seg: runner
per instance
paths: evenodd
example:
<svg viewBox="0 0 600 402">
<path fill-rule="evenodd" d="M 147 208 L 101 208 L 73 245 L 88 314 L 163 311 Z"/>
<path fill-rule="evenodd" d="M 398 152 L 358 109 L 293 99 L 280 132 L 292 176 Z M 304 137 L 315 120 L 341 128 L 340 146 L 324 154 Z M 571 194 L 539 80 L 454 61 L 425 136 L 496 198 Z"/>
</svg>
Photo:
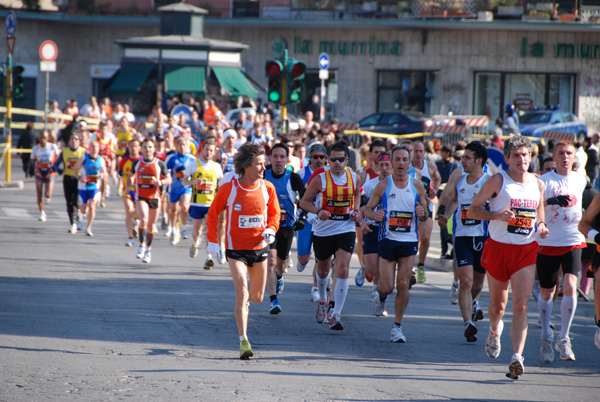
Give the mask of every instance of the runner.
<svg viewBox="0 0 600 402">
<path fill-rule="evenodd" d="M 207 137 L 202 146 L 201 151 L 194 162 L 188 163 L 183 174 L 182 185 L 187 186 L 191 186 L 191 204 L 189 213 L 193 220 L 192 238 L 193 242 L 189 252 L 191 258 L 195 258 L 198 253 L 198 248 L 201 241 L 203 220 L 207 214 L 217 192 L 218 182 L 223 176 L 221 166 L 216 162 L 212 160 L 215 152 L 216 142 L 214 137 Z M 219 254 L 214 255 L 209 252 L 206 257 L 204 269 L 209 270 L 214 266 L 214 260 Z"/>
<path fill-rule="evenodd" d="M 348 161 L 348 148 L 342 144 L 336 143 L 329 148 L 329 167 L 321 168 L 315 172 L 300 203 L 300 207 L 305 211 L 317 214 L 318 220 L 314 226 L 314 249 L 318 272 L 317 283 L 320 298 L 316 313 L 316 322 L 321 323 L 325 321 L 327 302 L 326 290 L 329 280 L 329 272 L 331 268 L 331 257 L 335 256 L 335 275 L 337 279 L 334 290 L 335 305 L 332 316 L 329 322 L 331 330 L 344 330 L 341 320 L 341 314 L 346 298 L 349 285 L 348 277 L 349 265 L 356 241 L 355 222 L 362 223 L 361 215 L 358 209 L 360 205 L 360 180 L 357 174 L 346 168 Z M 312 199 L 319 194 L 315 207 Z"/>
<path fill-rule="evenodd" d="M 379 274 L 379 252 L 378 248 L 379 240 L 379 224 L 371 219 L 365 218 L 361 227 L 361 231 L 363 234 L 363 243 L 364 275 L 369 278 L 373 283 L 371 300 L 374 302 L 379 298 L 378 290 Z M 387 178 L 392 172 L 392 166 L 390 154 L 386 152 L 381 152 L 377 158 L 376 163 L 378 173 L 378 177 L 372 178 L 363 185 L 364 194 L 367 198 L 371 198 L 377 184 L 381 181 L 387 180 Z M 387 312 L 385 309 L 381 315 L 387 316 Z M 363 212 L 365 207 L 362 207 Z M 376 213 L 377 207 L 374 211 Z"/>
<path fill-rule="evenodd" d="M 435 163 L 425 160 L 425 150 L 422 142 L 418 141 L 413 144 L 413 163 L 411 171 L 418 173 L 417 175 L 413 174 L 414 177 L 419 177 L 423 184 L 427 193 L 429 208 L 429 214 L 432 214 L 431 200 L 435 199 L 441 182 L 441 177 Z M 433 220 L 419 221 L 418 231 L 419 253 L 417 272 L 417 282 L 422 283 L 426 281 L 425 267 L 424 266 L 426 257 L 429 250 L 431 233 L 433 226 Z"/>
<path fill-rule="evenodd" d="M 311 222 L 316 221 L 316 214 L 307 214 L 307 216 L 304 228 L 297 232 L 297 268 L 298 272 L 303 272 L 310 260 L 311 256 L 313 237 L 313 225 Z M 322 168 L 325 164 L 327 156 L 327 152 L 324 146 L 320 143 L 314 143 L 310 148 L 309 154 L 310 158 L 310 163 L 298 172 L 305 186 L 316 170 Z M 311 290 L 311 301 L 315 302 L 319 302 L 319 292 L 317 286 L 316 272 L 317 268 L 315 263 L 312 274 L 313 280 L 313 286 Z M 306 212 L 301 210 L 304 215 Z"/>
<path fill-rule="evenodd" d="M 264 147 L 245 143 L 239 150 L 234 160 L 235 171 L 240 179 L 234 178 L 220 187 L 210 207 L 207 217 L 207 238 L 209 243 L 207 249 L 209 253 L 216 254 L 220 249 L 217 239 L 218 214 L 225 208 L 227 212 L 226 245 L 226 253 L 236 291 L 235 307 L 234 311 L 240 340 L 240 359 L 245 360 L 253 356 L 253 352 L 247 336 L 248 312 L 248 302 L 261 303 L 263 299 L 267 275 L 268 246 L 275 240 L 275 234 L 279 227 L 280 213 L 275 190 L 272 184 L 262 179 L 265 169 Z M 250 282 L 248 288 L 248 277 Z"/>
<path fill-rule="evenodd" d="M 227 129 L 223 134 L 223 141 L 222 146 L 215 154 L 214 160 L 220 164 L 224 174 L 234 171 L 234 167 L 233 163 L 234 157 L 237 152 L 235 147 L 237 134 L 234 129 Z M 214 257 L 219 259 L 219 264 L 225 264 L 225 239 L 226 217 L 225 210 L 219 215 L 218 232 L 218 237 L 221 248 L 219 255 Z"/>
<path fill-rule="evenodd" d="M 39 137 L 39 143 L 32 148 L 31 159 L 35 164 L 35 174 L 34 172 L 36 186 L 37 202 L 40 213 L 39 221 L 46 222 L 47 215 L 44 209 L 44 197 L 46 203 L 50 203 L 54 185 L 54 173 L 52 168 L 58 157 L 59 151 L 57 146 L 49 141 L 51 134 L 49 130 L 44 130 Z"/>
<path fill-rule="evenodd" d="M 115 143 L 111 137 L 115 137 L 110 133 L 110 129 L 107 121 L 101 121 L 99 124 L 99 129 L 96 135 L 95 143 L 96 141 L 99 145 L 99 154 L 104 161 L 108 175 L 103 178 L 100 182 L 101 199 L 100 204 L 103 208 L 105 205 L 105 198 L 109 197 L 110 191 L 109 178 L 114 176 L 115 172 L 114 171 Z"/>
<path fill-rule="evenodd" d="M 482 170 L 487 160 L 487 149 L 475 140 L 467 145 L 461 159 L 464 175 L 448 181 L 446 186 L 449 190 L 448 203 L 459 205 L 453 217 L 454 255 L 459 281 L 458 302 L 464 323 L 464 336 L 468 342 L 475 342 L 477 338 L 477 328 L 473 322 L 483 318 L 483 312 L 478 308 L 477 299 L 482 290 L 485 277 L 485 269 L 481 267 L 481 255 L 484 243 L 488 236 L 487 230 L 488 222 L 467 218 L 467 212 L 475 195 L 479 191 L 489 175 Z M 447 206 L 440 204 L 438 211 L 440 228 L 447 228 L 448 215 L 444 215 Z"/>
<path fill-rule="evenodd" d="M 519 135 L 509 138 L 504 145 L 504 156 L 510 168 L 488 178 L 474 199 L 467 213 L 468 219 L 489 220 L 489 231 L 490 237 L 485 243 L 481 263 L 487 271 L 490 300 L 488 311 L 490 330 L 485 345 L 487 355 L 491 358 L 498 358 L 501 348 L 500 339 L 504 325 L 502 320 L 508 299 L 508 289 L 510 284 L 512 292 L 513 315 L 510 334 L 513 346 L 513 354 L 507 375 L 510 379 L 518 379 L 524 372 L 523 359 L 522 355 L 527 334 L 527 301 L 533 285 L 538 244 L 535 240 L 535 226 L 541 239 L 548 237 L 549 231 L 545 224 L 543 202 L 544 184 L 533 175 L 527 172 L 531 160 L 532 146 L 528 138 Z M 490 210 L 485 208 L 490 199 Z"/>
<path fill-rule="evenodd" d="M 422 221 L 430 218 L 425 189 L 422 183 L 408 174 L 411 167 L 411 151 L 403 145 L 393 147 L 391 154 L 392 160 L 392 174 L 377 184 L 365 209 L 365 214 L 367 218 L 380 223 L 379 242 L 379 272 L 378 295 L 373 302 L 373 310 L 376 316 L 383 315 L 386 300 L 389 294 L 393 293 L 395 283 L 397 290 L 395 301 L 395 318 L 391 333 L 391 342 L 404 343 L 406 339 L 403 333 L 401 324 L 409 299 L 409 285 L 415 258 L 418 250 L 417 218 Z M 381 204 L 380 208 L 375 213 L 375 208 Z"/>
<path fill-rule="evenodd" d="M 186 177 L 185 172 L 190 164 L 195 169 L 197 166 L 195 158 L 191 155 L 187 153 L 188 147 L 188 142 L 185 137 L 181 136 L 176 139 L 175 151 L 168 156 L 165 164 L 171 175 L 172 181 L 168 191 L 168 203 L 169 207 L 168 214 L 168 220 L 171 227 L 171 245 L 177 245 L 181 238 L 187 239 L 187 221 L 192 189 L 190 185 L 184 185 L 182 181 Z"/>
<path fill-rule="evenodd" d="M 386 143 L 382 140 L 375 140 L 371 142 L 367 156 L 367 166 L 359 170 L 359 176 L 361 180 L 361 183 L 365 183 L 372 179 L 379 177 L 379 170 L 377 161 L 380 154 L 386 151 Z M 355 284 L 358 286 L 363 286 L 365 279 L 364 261 L 363 238 L 363 229 L 357 228 L 356 232 L 357 234 L 357 248 L 356 250 L 359 261 L 361 265 L 355 276 Z M 370 277 L 367 281 L 371 282 L 374 278 Z"/>
<path fill-rule="evenodd" d="M 121 188 L 123 205 L 125 210 L 125 218 L 126 228 L 128 236 L 128 240 L 125 245 L 127 247 L 133 247 L 135 243 L 135 239 L 138 234 L 138 225 L 135 221 L 135 187 L 130 184 L 130 177 L 133 164 L 137 163 L 141 158 L 140 153 L 141 145 L 139 140 L 133 139 L 127 144 L 128 152 L 121 160 L 118 171 L 119 176 L 121 179 Z"/>
<path fill-rule="evenodd" d="M 280 217 L 279 228 L 276 233 L 275 240 L 270 246 L 267 275 L 267 287 L 270 298 L 269 314 L 280 314 L 281 306 L 277 296 L 283 292 L 284 286 L 283 276 L 285 265 L 290 253 L 294 236 L 294 227 L 296 223 L 296 201 L 299 195 L 301 198 L 305 191 L 305 187 L 301 177 L 288 165 L 289 147 L 284 143 L 278 143 L 273 146 L 270 156 L 271 165 L 266 168 L 264 175 L 265 180 L 271 182 L 275 188 L 280 208 Z"/>
<path fill-rule="evenodd" d="M 73 169 L 79 159 L 80 159 L 86 154 L 86 150 L 81 145 L 81 139 L 79 135 L 74 133 L 69 139 L 68 143 L 68 147 L 63 148 L 59 157 L 53 165 L 53 170 L 64 174 L 63 179 L 63 187 L 67 211 L 70 223 L 69 233 L 76 234 L 78 229 L 77 224 L 79 207 L 78 203 L 79 199 L 78 186 L 78 181 L 76 177 L 76 173 Z M 59 168 L 62 163 L 65 172 Z"/>
<path fill-rule="evenodd" d="M 540 357 L 546 364 L 555 360 L 552 345 L 554 337 L 550 324 L 553 306 L 553 300 L 559 273 L 562 266 L 562 275 L 563 295 L 561 303 L 561 328 L 560 335 L 554 347 L 559 352 L 561 360 L 576 360 L 572 350 L 569 332 L 577 305 L 577 289 L 578 275 L 581 270 L 581 262 L 582 248 L 586 248 L 585 237 L 577 230 L 582 214 L 582 201 L 586 180 L 584 176 L 572 171 L 576 157 L 574 145 L 567 141 L 561 141 L 554 147 L 553 158 L 556 165 L 556 169 L 539 177 L 545 186 L 545 211 L 546 221 L 550 234 L 547 238 L 538 240 L 540 246 L 536 266 L 541 290 L 538 302 L 542 330 L 541 335 Z"/>
<path fill-rule="evenodd" d="M 136 211 L 140 221 L 139 228 L 139 238 L 140 244 L 136 257 L 146 263 L 151 263 L 151 248 L 154 235 L 156 221 L 158 217 L 159 206 L 161 197 L 161 186 L 171 184 L 171 178 L 163 161 L 160 160 L 154 156 L 155 149 L 152 140 L 147 139 L 142 142 L 142 158 L 134 163 L 132 166 L 130 178 L 130 184 L 135 185 L 135 197 Z"/>
<path fill-rule="evenodd" d="M 101 195 L 99 191 L 99 184 L 102 180 L 106 179 L 107 171 L 104 159 L 99 156 L 100 144 L 96 141 L 89 142 L 89 150 L 82 158 L 78 160 L 73 169 L 79 182 L 78 187 L 79 191 L 79 195 L 82 201 L 82 208 L 87 215 L 87 224 L 86 235 L 92 237 L 93 233 L 91 229 L 96 213 L 96 206 L 100 199 Z"/>
</svg>

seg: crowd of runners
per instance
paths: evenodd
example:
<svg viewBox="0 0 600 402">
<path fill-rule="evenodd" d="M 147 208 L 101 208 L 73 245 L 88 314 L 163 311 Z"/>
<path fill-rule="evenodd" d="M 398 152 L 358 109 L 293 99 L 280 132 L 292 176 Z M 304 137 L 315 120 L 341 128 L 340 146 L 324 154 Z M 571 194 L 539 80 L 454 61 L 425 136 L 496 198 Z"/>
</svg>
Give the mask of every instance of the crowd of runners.
<svg viewBox="0 0 600 402">
<path fill-rule="evenodd" d="M 124 246 L 138 248 L 136 256 L 144 263 L 152 263 L 152 242 L 161 230 L 173 246 L 188 238 L 188 216 L 192 219 L 189 257 L 194 258 L 206 247 L 204 269 L 209 270 L 217 264 L 228 265 L 236 288 L 235 317 L 239 334 L 241 360 L 254 356 L 247 334 L 249 305 L 261 303 L 267 289 L 270 315 L 284 312 L 284 274 L 294 266 L 302 273 L 314 255 L 310 296 L 316 304 L 315 321 L 328 324 L 331 330 L 343 330 L 342 314 L 350 283 L 349 265 L 355 252 L 361 265 L 353 280 L 358 287 L 370 281 L 373 315 L 387 315 L 388 299 L 395 292 L 390 340 L 399 344 L 407 341 L 402 323 L 412 285 L 427 282 L 426 262 L 434 221 L 438 220 L 445 241 L 451 233 L 454 279 L 449 293 L 450 303 L 459 305 L 466 343 L 478 341 L 477 322 L 485 318 L 479 301 L 486 277 L 490 300 L 486 315 L 490 323 L 484 344 L 487 356 L 498 358 L 510 286 L 512 297 L 512 321 L 509 329 L 513 348 L 507 376 L 516 380 L 524 372 L 523 353 L 528 328 L 527 307 L 531 294 L 537 299 L 541 332 L 539 344 L 541 361 L 552 363 L 556 350 L 562 360 L 576 360 L 568 333 L 576 311 L 579 287 L 586 294 L 600 264 L 593 242 L 600 243 L 596 218 L 600 213 L 600 198 L 579 169 L 574 143 L 559 141 L 541 163 L 532 163 L 533 145 L 527 137 L 516 135 L 505 139 L 502 149 L 508 168 L 500 171 L 488 161 L 488 141 L 459 142 L 451 148 L 430 142 L 365 137 L 359 149 L 352 147 L 348 138 L 334 128 L 323 130 L 308 111 L 303 126 L 289 135 L 275 135 L 270 113 L 244 113 L 232 124 L 226 122 L 212 101 L 205 104 L 202 120 L 194 110 L 192 120 L 179 116 L 167 117 L 156 107 L 148 120 L 152 127 L 137 133 L 126 115 L 104 118 L 92 134 L 84 121 L 76 122 L 59 136 L 49 130 L 41 133 L 32 153 L 40 222 L 47 219 L 43 204 L 50 201 L 55 175 L 62 174 L 70 234 L 82 231 L 90 237 L 98 206 L 103 207 L 111 192 L 121 197 L 125 214 Z M 560 332 L 556 337 L 550 320 L 555 296 L 560 291 Z M 600 350 L 600 288 L 595 287 L 596 345 Z M 291 254 L 294 238 L 298 247 L 296 259 Z"/>
</svg>

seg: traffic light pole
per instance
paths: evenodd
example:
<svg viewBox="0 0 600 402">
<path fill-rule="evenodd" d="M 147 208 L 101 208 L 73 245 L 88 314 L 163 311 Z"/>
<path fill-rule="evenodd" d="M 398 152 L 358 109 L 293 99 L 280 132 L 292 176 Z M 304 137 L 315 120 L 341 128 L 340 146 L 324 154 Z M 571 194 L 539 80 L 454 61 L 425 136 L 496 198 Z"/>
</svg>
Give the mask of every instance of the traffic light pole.
<svg viewBox="0 0 600 402">
<path fill-rule="evenodd" d="M 283 59 L 283 72 L 281 92 L 281 110 L 282 130 L 282 134 L 287 135 L 289 132 L 289 123 L 287 115 L 287 72 L 288 54 L 288 50 L 284 48 Z"/>
<path fill-rule="evenodd" d="M 10 182 L 11 175 L 12 131 L 11 125 L 12 119 L 12 51 L 9 51 L 7 58 L 6 92 L 6 105 L 7 113 L 6 111 L 5 134 L 7 135 L 6 156 L 6 165 L 5 174 L 6 182 Z"/>
</svg>

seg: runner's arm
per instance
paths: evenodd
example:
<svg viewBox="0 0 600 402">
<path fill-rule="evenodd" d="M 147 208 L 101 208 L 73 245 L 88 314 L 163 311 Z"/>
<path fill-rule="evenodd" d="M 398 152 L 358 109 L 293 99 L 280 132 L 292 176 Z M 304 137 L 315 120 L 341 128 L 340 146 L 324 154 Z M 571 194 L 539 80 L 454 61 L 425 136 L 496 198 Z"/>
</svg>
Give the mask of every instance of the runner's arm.
<svg viewBox="0 0 600 402">
<path fill-rule="evenodd" d="M 503 180 L 501 174 L 496 174 L 486 180 L 481 189 L 475 196 L 467 213 L 468 218 L 482 220 L 502 220 L 507 222 L 514 217 L 514 213 L 510 210 L 506 211 L 497 212 L 486 210 L 485 207 L 486 201 L 496 196 L 501 191 Z"/>
<path fill-rule="evenodd" d="M 300 208 L 308 212 L 324 216 L 327 214 L 327 217 L 324 219 L 328 219 L 330 215 L 327 211 L 322 210 L 313 205 L 312 201 L 319 192 L 321 192 L 321 180 L 320 176 L 315 176 L 313 175 L 299 204 Z"/>
<path fill-rule="evenodd" d="M 382 196 L 387 186 L 388 180 L 381 180 L 376 186 L 373 193 L 364 209 L 365 217 L 374 221 L 378 222 L 382 221 L 385 215 L 385 210 L 381 209 L 376 212 L 373 211 L 379 204 L 381 202 Z"/>
<path fill-rule="evenodd" d="M 594 196 L 592 201 L 588 207 L 585 211 L 578 226 L 580 232 L 589 239 L 595 241 L 595 237 L 597 236 L 597 232 L 595 227 L 593 227 L 593 222 L 600 213 L 600 192 Z M 595 231 L 590 234 L 591 229 Z M 599 238 L 600 241 L 600 235 Z"/>
<path fill-rule="evenodd" d="M 207 233 L 207 238 L 208 242 L 213 243 L 218 243 L 217 229 L 218 221 L 218 217 L 221 211 L 225 209 L 226 203 L 231 191 L 232 182 L 228 182 L 221 186 L 217 192 L 213 201 L 206 216 Z"/>
<path fill-rule="evenodd" d="M 267 210 L 267 229 L 273 229 L 274 232 L 277 232 L 279 228 L 279 224 L 281 217 L 281 213 L 276 191 L 272 183 L 265 181 L 267 188 L 269 198 L 268 202 L 266 206 Z"/>
</svg>

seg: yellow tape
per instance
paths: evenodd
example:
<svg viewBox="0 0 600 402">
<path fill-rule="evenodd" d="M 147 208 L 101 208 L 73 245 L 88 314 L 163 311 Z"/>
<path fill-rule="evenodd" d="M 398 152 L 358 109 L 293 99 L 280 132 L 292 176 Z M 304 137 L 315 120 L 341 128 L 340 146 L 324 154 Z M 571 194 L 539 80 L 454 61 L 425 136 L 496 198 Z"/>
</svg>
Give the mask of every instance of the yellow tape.
<svg viewBox="0 0 600 402">
<path fill-rule="evenodd" d="M 421 137 L 427 134 L 422 132 L 418 133 L 404 134 L 400 135 L 396 134 L 391 134 L 372 132 L 364 130 L 344 130 L 344 134 L 353 134 L 368 135 L 381 138 L 397 138 L 401 139 Z"/>
</svg>

